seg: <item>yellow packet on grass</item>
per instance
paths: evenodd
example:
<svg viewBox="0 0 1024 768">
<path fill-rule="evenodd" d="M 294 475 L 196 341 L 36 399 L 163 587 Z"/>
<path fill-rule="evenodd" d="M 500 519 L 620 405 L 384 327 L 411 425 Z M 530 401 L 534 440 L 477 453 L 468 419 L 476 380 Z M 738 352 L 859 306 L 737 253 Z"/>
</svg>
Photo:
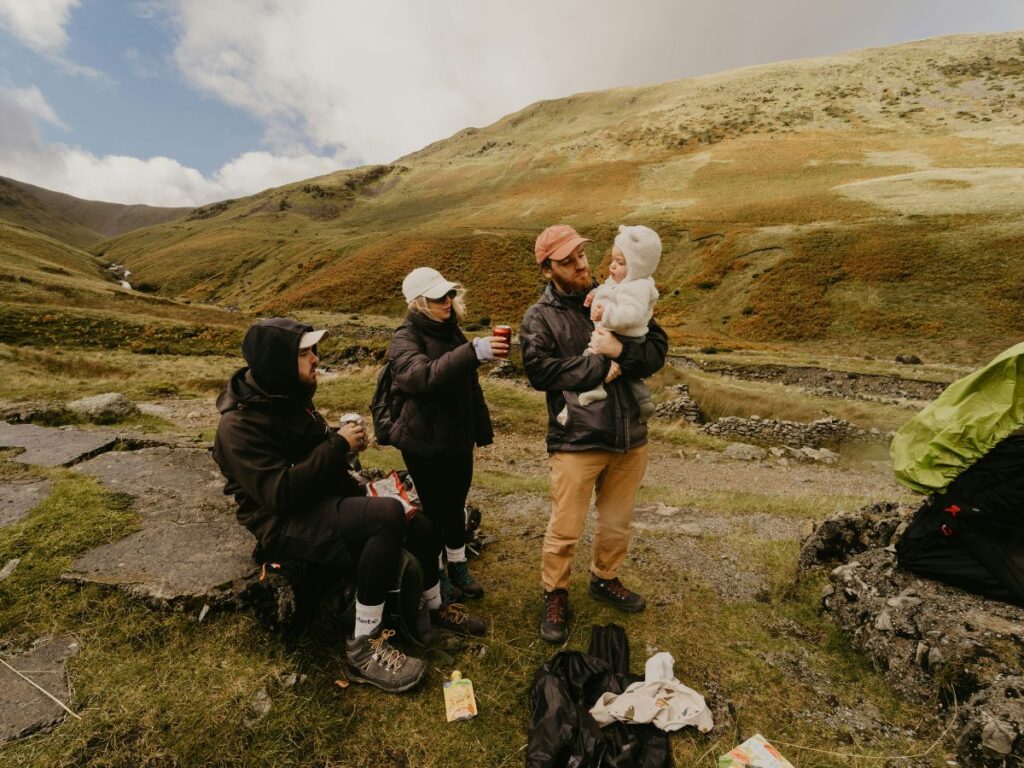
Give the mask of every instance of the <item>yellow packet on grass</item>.
<svg viewBox="0 0 1024 768">
<path fill-rule="evenodd" d="M 457 720 L 467 720 L 476 716 L 478 712 L 471 680 L 462 678 L 460 671 L 456 670 L 451 673 L 451 680 L 444 682 L 444 697 L 447 721 L 451 722 Z"/>
</svg>

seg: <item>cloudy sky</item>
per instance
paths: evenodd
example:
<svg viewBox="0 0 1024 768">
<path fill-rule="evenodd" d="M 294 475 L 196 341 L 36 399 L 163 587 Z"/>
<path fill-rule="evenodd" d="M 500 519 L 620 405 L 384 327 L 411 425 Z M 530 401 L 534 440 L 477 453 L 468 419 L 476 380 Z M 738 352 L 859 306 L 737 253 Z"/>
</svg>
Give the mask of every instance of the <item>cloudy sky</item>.
<svg viewBox="0 0 1024 768">
<path fill-rule="evenodd" d="M 760 63 L 822 55 L 946 34 L 1024 29 L 1024 0 L 635 0 L 378 0 L 0 0 L 0 174 L 90 199 L 159 205 L 193 205 L 245 194 L 344 167 L 389 161 L 470 125 L 483 126 L 534 101 L 615 86 L 649 84 Z"/>
</svg>

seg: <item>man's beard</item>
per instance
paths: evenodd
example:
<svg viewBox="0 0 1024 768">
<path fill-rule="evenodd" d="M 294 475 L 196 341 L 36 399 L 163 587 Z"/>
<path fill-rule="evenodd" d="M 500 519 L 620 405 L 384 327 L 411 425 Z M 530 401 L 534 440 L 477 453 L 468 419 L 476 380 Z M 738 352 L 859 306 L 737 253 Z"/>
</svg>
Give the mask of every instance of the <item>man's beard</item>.
<svg viewBox="0 0 1024 768">
<path fill-rule="evenodd" d="M 556 289 L 561 293 L 565 295 L 575 295 L 585 292 L 589 290 L 593 281 L 591 275 L 588 271 L 585 276 L 574 278 L 574 281 L 570 283 L 565 283 L 555 275 L 552 275 L 552 281 Z"/>
</svg>

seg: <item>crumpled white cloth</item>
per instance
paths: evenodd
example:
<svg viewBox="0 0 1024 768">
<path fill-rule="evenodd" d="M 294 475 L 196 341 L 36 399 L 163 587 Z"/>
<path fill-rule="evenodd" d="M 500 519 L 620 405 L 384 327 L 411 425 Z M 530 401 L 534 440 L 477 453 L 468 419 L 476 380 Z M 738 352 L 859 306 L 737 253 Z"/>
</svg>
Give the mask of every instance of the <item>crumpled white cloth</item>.
<svg viewBox="0 0 1024 768">
<path fill-rule="evenodd" d="M 652 723 L 661 730 L 671 732 L 692 724 L 703 734 L 713 729 L 713 719 L 703 697 L 692 689 L 682 684 L 674 675 L 674 659 L 668 652 L 654 654 L 645 664 L 645 681 L 631 684 L 622 694 L 604 693 L 589 712 L 602 727 L 616 721 L 631 723 Z"/>
</svg>

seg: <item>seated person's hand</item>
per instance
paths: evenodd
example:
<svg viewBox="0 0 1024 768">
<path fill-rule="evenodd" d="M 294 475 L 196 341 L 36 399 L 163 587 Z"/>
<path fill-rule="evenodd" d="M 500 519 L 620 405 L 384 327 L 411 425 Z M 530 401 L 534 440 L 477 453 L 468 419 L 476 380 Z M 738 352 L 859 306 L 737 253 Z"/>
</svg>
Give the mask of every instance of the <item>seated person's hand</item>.
<svg viewBox="0 0 1024 768">
<path fill-rule="evenodd" d="M 595 354 L 601 354 L 612 359 L 618 358 L 622 352 L 623 348 L 622 342 L 610 331 L 605 328 L 596 328 L 592 333 L 590 342 L 588 348 Z"/>
<path fill-rule="evenodd" d="M 588 292 L 585 298 L 583 303 L 584 307 L 591 307 L 595 297 L 596 288 Z"/>
<path fill-rule="evenodd" d="M 351 451 L 358 452 L 365 450 L 367 446 L 367 435 L 365 426 L 348 422 L 341 425 L 338 434 L 348 442 Z"/>
<path fill-rule="evenodd" d="M 591 307 L 590 317 L 593 322 L 598 322 L 602 320 L 604 308 L 603 304 L 599 303 Z"/>
<path fill-rule="evenodd" d="M 609 383 L 619 377 L 622 373 L 620 365 L 612 360 L 608 373 L 604 379 L 604 383 Z"/>
</svg>

